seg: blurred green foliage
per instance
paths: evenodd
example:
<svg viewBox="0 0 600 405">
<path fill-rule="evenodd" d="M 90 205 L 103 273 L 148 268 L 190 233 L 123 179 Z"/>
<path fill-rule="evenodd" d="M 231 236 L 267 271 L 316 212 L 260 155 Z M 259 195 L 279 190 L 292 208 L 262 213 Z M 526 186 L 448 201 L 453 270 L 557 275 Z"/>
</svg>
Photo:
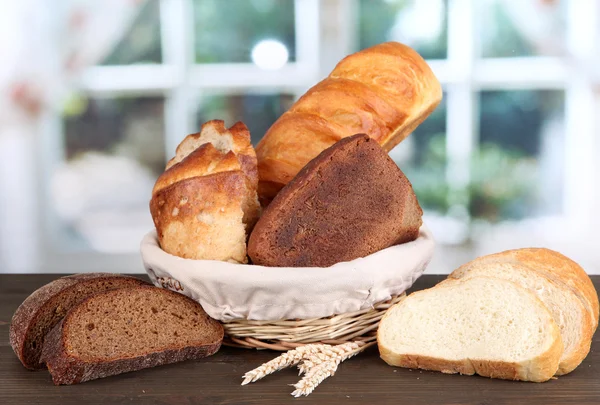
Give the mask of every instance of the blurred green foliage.
<svg viewBox="0 0 600 405">
<path fill-rule="evenodd" d="M 536 201 L 536 182 L 538 178 L 537 167 L 537 159 L 533 157 L 528 157 L 518 150 L 511 150 L 497 144 L 489 143 L 483 145 L 474 153 L 471 163 L 471 183 L 469 189 L 470 204 L 469 209 L 471 216 L 475 218 L 483 218 L 493 221 L 501 219 L 518 219 L 530 214 L 531 207 Z"/>
<path fill-rule="evenodd" d="M 539 167 L 544 121 L 563 110 L 564 93 L 557 91 L 543 91 L 522 90 L 518 91 L 483 91 L 480 96 L 480 106 L 479 147 L 473 153 L 471 163 L 471 183 L 463 196 L 453 195 L 446 182 L 445 108 L 443 104 L 411 135 L 415 142 L 414 154 L 410 164 L 403 168 L 413 185 L 420 202 L 425 208 L 444 213 L 455 199 L 467 202 L 470 214 L 473 218 L 482 218 L 492 221 L 503 219 L 516 219 L 535 214 L 539 200 L 539 186 L 541 182 Z M 425 140 L 419 139 L 426 134 Z"/>
<path fill-rule="evenodd" d="M 212 119 L 221 119 L 225 121 L 226 125 L 232 125 L 238 121 L 244 122 L 249 128 L 253 144 L 256 145 L 276 119 L 293 105 L 294 97 L 292 94 L 269 94 L 247 93 L 238 95 L 208 95 L 202 100 L 197 117 L 197 124 L 199 128 L 202 123 Z"/>
<path fill-rule="evenodd" d="M 295 42 L 294 1 L 288 0 L 194 0 L 195 40 L 195 58 L 197 63 L 234 62 L 251 62 L 251 50 L 257 42 L 266 39 L 274 39 L 283 43 L 288 49 L 290 61 L 295 61 Z"/>
<path fill-rule="evenodd" d="M 401 167 L 410 180 L 420 203 L 424 209 L 445 213 L 449 207 L 449 188 L 445 179 L 446 165 L 446 146 L 444 133 L 437 133 L 432 136 L 421 153 L 419 164 L 413 161 L 410 165 Z M 419 134 L 412 134 L 411 136 L 417 139 Z"/>
<path fill-rule="evenodd" d="M 124 65 L 138 63 L 162 63 L 162 52 L 160 34 L 160 4 L 159 0 L 148 0 L 142 7 L 131 26 L 122 39 L 114 48 L 110 54 L 102 61 L 101 65 Z"/>
<path fill-rule="evenodd" d="M 471 162 L 471 183 L 466 191 L 469 204 L 470 215 L 474 218 L 482 218 L 492 221 L 509 218 L 521 218 L 527 214 L 527 209 L 536 199 L 535 187 L 537 176 L 537 163 L 535 158 L 526 156 L 518 151 L 507 149 L 494 143 L 482 144 L 479 149 L 474 152 Z M 438 134 L 431 139 L 424 154 L 422 163 L 418 166 L 409 166 L 404 170 L 410 179 L 421 204 L 424 208 L 444 213 L 448 210 L 451 197 L 451 192 L 445 179 L 446 161 L 446 149 L 445 138 L 444 134 Z"/>
<path fill-rule="evenodd" d="M 406 7 L 418 0 L 360 0 L 358 13 L 359 17 L 359 42 L 360 50 L 383 42 L 391 40 L 390 35 L 391 28 L 395 25 L 398 15 L 406 11 Z M 425 59 L 445 59 L 447 56 L 447 11 L 444 14 L 443 28 L 439 36 L 430 41 L 423 41 L 415 44 L 411 44 Z M 445 9 L 447 10 L 447 0 L 444 0 Z M 427 24 L 426 20 L 422 24 Z"/>
<path fill-rule="evenodd" d="M 551 39 L 553 48 L 539 49 L 522 35 L 511 19 L 511 12 L 514 16 L 516 10 L 518 14 L 531 13 L 531 7 L 524 6 L 528 11 L 518 10 L 519 3 L 499 0 L 485 0 L 486 7 L 479 20 L 481 57 L 517 57 L 552 54 L 563 48 L 566 35 L 565 21 L 568 0 L 541 1 L 538 3 L 546 3 L 547 8 L 556 11 L 533 17 L 544 19 L 543 24 L 549 23 L 546 30 L 553 29 L 560 33 L 556 36 L 556 32 L 548 33 L 547 37 Z M 516 7 L 515 11 L 506 7 Z M 561 56 L 556 53 L 552 56 Z M 556 43 L 563 40 L 562 44 Z"/>
<path fill-rule="evenodd" d="M 483 21 L 482 28 L 481 53 L 483 57 L 505 57 L 531 55 L 533 51 L 530 46 L 519 33 L 510 20 L 503 5 L 497 2 L 491 3 L 492 13 L 486 13 L 485 16 L 489 15 L 493 16 L 491 21 Z"/>
</svg>

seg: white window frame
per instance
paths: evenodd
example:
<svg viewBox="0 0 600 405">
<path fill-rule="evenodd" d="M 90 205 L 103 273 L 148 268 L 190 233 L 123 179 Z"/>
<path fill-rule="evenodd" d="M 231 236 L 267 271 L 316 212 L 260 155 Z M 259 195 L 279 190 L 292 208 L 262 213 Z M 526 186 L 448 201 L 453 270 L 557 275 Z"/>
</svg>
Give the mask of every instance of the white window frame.
<svg viewBox="0 0 600 405">
<path fill-rule="evenodd" d="M 594 216 L 594 152 L 597 148 L 594 139 L 597 106 L 592 83 L 598 83 L 598 77 L 584 68 L 592 66 L 597 51 L 596 36 L 589 34 L 596 31 L 600 12 L 598 3 L 573 0 L 567 0 L 567 16 L 566 23 L 567 51 L 571 59 L 544 56 L 479 59 L 478 52 L 477 17 L 484 2 L 473 0 L 450 0 L 448 14 L 448 59 L 444 61 L 431 61 L 432 68 L 447 90 L 447 180 L 451 188 L 460 190 L 468 185 L 470 180 L 469 163 L 473 151 L 477 148 L 479 111 L 478 106 L 478 92 L 485 90 L 563 90 L 565 94 L 565 150 L 565 173 L 563 199 L 564 205 L 563 216 L 573 223 L 583 225 Z"/>
<path fill-rule="evenodd" d="M 446 91 L 447 117 L 447 181 L 452 190 L 463 190 L 470 182 L 469 160 L 477 146 L 478 130 L 478 93 L 482 90 L 530 89 L 557 89 L 565 91 L 565 142 L 564 217 L 579 229 L 592 219 L 600 217 L 593 209 L 600 200 L 595 175 L 597 168 L 593 151 L 600 152 L 594 136 L 599 127 L 596 117 L 600 103 L 590 84 L 600 84 L 598 73 L 586 71 L 581 67 L 589 66 L 598 49 L 589 33 L 594 31 L 600 21 L 600 5 L 596 2 L 568 0 L 567 27 L 567 46 L 571 60 L 551 57 L 495 58 L 479 59 L 478 54 L 477 18 L 482 2 L 475 0 L 449 0 L 448 19 L 448 59 L 428 61 Z M 173 155 L 176 146 L 184 135 L 195 131 L 196 104 L 192 99 L 198 92 L 242 92 L 267 87 L 275 91 L 300 95 L 329 72 L 334 63 L 353 50 L 356 44 L 357 28 L 351 21 L 358 8 L 356 0 L 295 0 L 296 60 L 277 71 L 264 71 L 249 63 L 235 63 L 200 65 L 194 64 L 192 0 L 160 0 L 160 17 L 163 63 L 159 65 L 97 66 L 87 70 L 81 80 L 81 90 L 93 97 L 139 96 L 160 95 L 165 97 L 165 149 L 167 157 Z M 62 251 L 49 244 L 51 235 L 59 232 L 59 224 L 47 204 L 49 176 L 63 159 L 63 129 L 58 113 L 50 113 L 46 118 L 39 152 L 41 188 L 45 197 L 40 199 L 41 225 L 41 267 L 49 271 L 64 272 L 96 271 L 105 270 L 127 272 L 142 271 L 139 254 L 108 255 L 90 252 Z M 317 30 L 305 21 L 319 21 Z"/>
<path fill-rule="evenodd" d="M 277 92 L 292 94 L 298 97 L 320 79 L 319 0 L 296 0 L 294 4 L 296 62 L 290 62 L 277 71 L 265 71 L 250 63 L 221 63 L 200 65 L 193 63 L 194 53 L 193 0 L 160 0 L 160 20 L 162 55 L 163 62 L 159 64 L 119 66 L 95 66 L 88 69 L 83 75 L 79 84 L 80 89 L 89 96 L 111 98 L 121 96 L 161 96 L 165 98 L 164 118 L 165 122 L 164 135 L 166 156 L 172 156 L 177 145 L 185 135 L 196 131 L 195 122 L 197 103 L 192 102 L 193 97 L 202 92 L 225 93 L 252 91 L 262 91 L 267 88 Z M 50 176 L 64 159 L 64 138 L 63 123 L 57 111 L 49 112 L 44 119 L 42 139 L 38 153 L 40 163 L 39 172 L 41 195 L 39 207 L 40 216 L 40 266 L 51 272 L 111 271 L 120 272 L 142 271 L 139 253 L 123 254 L 109 254 L 73 249 L 62 239 L 59 220 L 48 203 L 50 195 Z M 316 21 L 315 25 L 306 24 L 305 21 Z"/>
</svg>

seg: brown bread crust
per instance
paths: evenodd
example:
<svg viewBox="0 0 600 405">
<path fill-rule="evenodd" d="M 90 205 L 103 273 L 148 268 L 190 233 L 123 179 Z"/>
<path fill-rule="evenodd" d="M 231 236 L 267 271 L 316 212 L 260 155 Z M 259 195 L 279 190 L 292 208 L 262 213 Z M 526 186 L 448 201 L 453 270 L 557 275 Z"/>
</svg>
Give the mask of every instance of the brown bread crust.
<svg viewBox="0 0 600 405">
<path fill-rule="evenodd" d="M 76 306 L 62 319 L 46 337 L 41 359 L 47 366 L 55 385 L 70 385 L 133 371 L 189 360 L 196 360 L 212 355 L 220 349 L 224 335 L 223 327 L 218 321 L 208 318 L 212 327 L 214 327 L 214 340 L 198 346 L 177 346 L 161 351 L 148 353 L 144 355 L 128 357 L 109 361 L 96 360 L 92 362 L 81 359 L 74 355 L 69 353 L 66 347 L 65 326 L 69 324 L 76 313 Z M 151 286 L 141 286 L 134 289 L 143 289 L 147 288 L 155 290 L 160 294 L 165 294 L 189 300 L 197 306 L 199 311 L 204 312 L 201 306 L 187 297 L 171 291 Z M 80 303 L 81 307 L 89 301 L 104 296 L 110 300 L 111 291 L 92 295 Z"/>
<path fill-rule="evenodd" d="M 45 367 L 39 363 L 39 357 L 43 345 L 44 337 L 73 306 L 88 296 L 83 290 L 92 289 L 94 293 L 102 290 L 103 283 L 108 287 L 112 283 L 115 288 L 121 288 L 147 284 L 147 282 L 136 278 L 117 274 L 105 273 L 89 273 L 65 276 L 43 286 L 31 294 L 18 308 L 12 318 L 9 335 L 10 343 L 16 355 L 25 367 L 32 370 Z M 44 319 L 43 315 L 56 314 L 55 319 Z M 51 322 L 45 326 L 40 324 Z M 30 346 L 35 342 L 35 347 Z"/>
<path fill-rule="evenodd" d="M 79 360 L 68 355 L 64 347 L 64 342 L 61 338 L 64 318 L 48 335 L 43 358 L 47 365 L 55 385 L 71 385 L 91 380 L 162 365 L 170 364 L 187 360 L 195 360 L 210 356 L 218 351 L 221 345 L 221 341 L 197 347 L 185 347 L 152 353 L 147 355 L 107 362 L 90 363 Z"/>
<path fill-rule="evenodd" d="M 538 382 L 544 382 L 552 378 L 556 365 L 556 358 L 560 357 L 562 350 L 561 342 L 558 338 L 548 351 L 526 364 L 522 364 L 515 362 L 509 362 L 474 359 L 448 360 L 421 355 L 409 354 L 398 355 L 384 348 L 380 348 L 380 355 L 383 360 L 390 365 L 405 368 L 439 371 L 445 374 L 478 375 L 491 378 L 499 379 Z M 533 363 L 541 363 L 533 368 Z"/>
<path fill-rule="evenodd" d="M 409 181 L 378 143 L 365 134 L 358 134 L 341 140 L 315 158 L 281 191 L 264 211 L 249 239 L 248 252 L 254 264 L 277 267 L 327 267 L 337 263 L 363 257 L 393 245 L 407 242 L 416 239 L 422 222 L 422 211 Z"/>
<path fill-rule="evenodd" d="M 239 263 L 247 263 L 246 248 L 246 232 L 243 224 L 247 190 L 245 176 L 241 170 L 237 170 L 186 179 L 175 183 L 155 193 L 150 203 L 150 209 L 155 225 L 161 248 L 169 254 L 188 259 L 218 260 Z"/>
</svg>

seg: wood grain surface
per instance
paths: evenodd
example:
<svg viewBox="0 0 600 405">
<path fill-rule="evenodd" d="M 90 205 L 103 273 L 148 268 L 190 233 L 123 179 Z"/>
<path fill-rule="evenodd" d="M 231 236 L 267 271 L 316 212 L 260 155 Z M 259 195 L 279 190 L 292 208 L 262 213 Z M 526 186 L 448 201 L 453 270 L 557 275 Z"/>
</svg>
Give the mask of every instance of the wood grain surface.
<svg viewBox="0 0 600 405">
<path fill-rule="evenodd" d="M 251 385 L 240 387 L 241 376 L 247 371 L 276 356 L 275 352 L 225 348 L 214 356 L 197 362 L 192 361 L 106 378 L 72 386 L 55 387 L 46 371 L 29 371 L 22 367 L 9 345 L 8 334 L 10 319 L 18 306 L 33 290 L 58 277 L 58 275 L 0 275 L 0 404 L 259 404 L 264 405 L 290 403 L 331 404 L 473 404 L 483 405 L 502 404 L 600 404 L 600 334 L 595 334 L 591 352 L 583 363 L 571 374 L 542 384 L 502 381 L 473 376 L 446 375 L 439 373 L 390 367 L 380 360 L 376 347 L 343 363 L 334 377 L 329 378 L 318 387 L 315 392 L 306 398 L 295 399 L 289 395 L 293 388 L 289 385 L 298 381 L 297 372 L 292 369 L 279 372 Z M 413 289 L 427 288 L 441 280 L 443 276 L 422 276 Z M 596 289 L 600 288 L 600 276 L 593 276 Z"/>
</svg>

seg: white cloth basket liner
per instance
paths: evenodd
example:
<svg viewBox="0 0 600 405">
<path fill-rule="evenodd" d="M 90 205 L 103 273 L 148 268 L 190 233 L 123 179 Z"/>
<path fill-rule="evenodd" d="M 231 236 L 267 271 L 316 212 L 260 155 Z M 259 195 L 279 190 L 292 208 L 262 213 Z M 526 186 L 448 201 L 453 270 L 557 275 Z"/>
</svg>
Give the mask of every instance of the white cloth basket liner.
<svg viewBox="0 0 600 405">
<path fill-rule="evenodd" d="M 389 299 L 407 290 L 421 275 L 432 258 L 435 244 L 430 230 L 423 226 L 417 239 L 411 242 L 390 247 L 366 257 L 336 264 L 327 268 L 280 267 L 234 264 L 220 261 L 183 259 L 164 252 L 160 247 L 154 230 L 144 237 L 141 244 L 141 253 L 146 271 L 155 285 L 179 292 L 199 302 L 210 316 L 224 322 L 239 319 L 270 321 L 289 319 L 304 319 L 319 318 L 371 308 L 375 304 Z"/>
</svg>

